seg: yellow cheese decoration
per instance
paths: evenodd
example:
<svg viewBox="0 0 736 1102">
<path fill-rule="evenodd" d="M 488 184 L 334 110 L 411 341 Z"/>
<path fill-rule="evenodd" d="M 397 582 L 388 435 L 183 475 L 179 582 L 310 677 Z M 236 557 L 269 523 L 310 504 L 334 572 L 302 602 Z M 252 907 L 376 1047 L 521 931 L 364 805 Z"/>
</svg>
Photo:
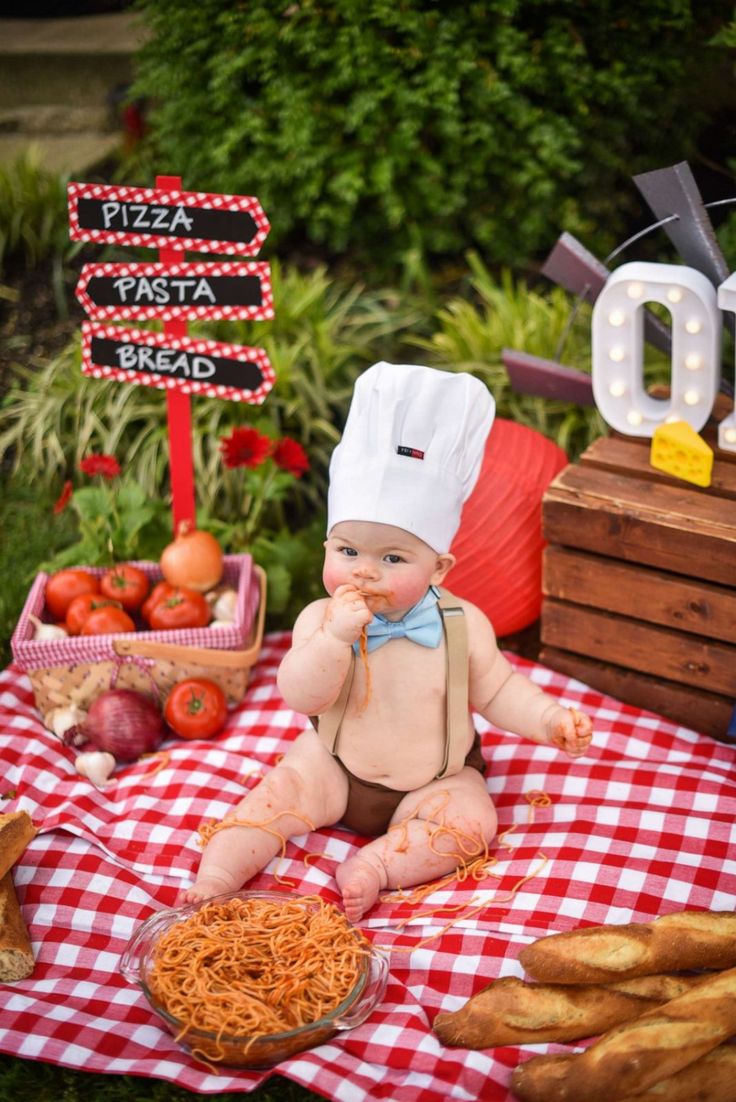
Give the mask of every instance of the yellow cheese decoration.
<svg viewBox="0 0 736 1102">
<path fill-rule="evenodd" d="M 661 425 L 655 429 L 652 440 L 650 454 L 650 462 L 652 466 L 676 477 L 703 487 L 710 487 L 713 462 L 713 451 L 687 421 L 675 421 Z"/>
</svg>

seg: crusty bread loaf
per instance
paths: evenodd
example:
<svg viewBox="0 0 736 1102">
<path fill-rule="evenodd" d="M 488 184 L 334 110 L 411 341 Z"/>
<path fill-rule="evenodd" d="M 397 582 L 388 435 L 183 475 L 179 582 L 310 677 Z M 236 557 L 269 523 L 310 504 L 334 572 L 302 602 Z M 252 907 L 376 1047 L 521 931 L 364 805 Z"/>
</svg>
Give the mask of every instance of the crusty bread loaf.
<svg viewBox="0 0 736 1102">
<path fill-rule="evenodd" d="M 572 984 L 599 983 L 663 972 L 697 969 L 724 969 L 736 966 L 736 913 L 682 911 L 666 915 L 646 924 L 611 925 L 583 928 L 542 938 L 520 950 L 519 959 L 525 969 L 534 979 L 548 983 Z"/>
<path fill-rule="evenodd" d="M 626 1097 L 626 1102 L 733 1102 L 736 1095 L 736 1045 L 722 1045 L 644 1091 Z M 551 1055 L 534 1057 L 518 1066 L 512 1074 L 511 1085 L 513 1094 L 524 1102 L 574 1102 L 573 1096 L 567 1093 L 561 1094 L 569 1062 L 576 1058 L 572 1055 Z"/>
<path fill-rule="evenodd" d="M 572 1041 L 597 1035 L 620 1023 L 630 1020 L 678 996 L 703 981 L 703 977 L 683 977 L 671 975 L 657 975 L 606 985 L 565 985 L 531 984 L 513 977 L 499 978 L 472 997 L 458 1011 L 439 1013 L 432 1026 L 443 1044 L 476 1049 L 508 1044 Z"/>
<path fill-rule="evenodd" d="M 662 1080 L 675 1074 L 718 1046 L 736 1032 L 736 968 L 710 976 L 695 988 L 631 1022 L 613 1028 L 581 1054 L 577 1054 L 563 1065 L 555 1064 L 543 1084 L 546 1102 L 614 1102 L 647 1091 Z"/>
<path fill-rule="evenodd" d="M 24 811 L 0 814 L 0 877 L 4 876 L 7 871 L 14 865 L 36 833 L 36 830 L 28 813 Z"/>
<path fill-rule="evenodd" d="M 9 870 L 0 880 L 0 983 L 7 983 L 26 978 L 32 973 L 34 966 L 34 959 L 26 927 L 22 917 L 13 884 L 12 874 Z"/>
</svg>

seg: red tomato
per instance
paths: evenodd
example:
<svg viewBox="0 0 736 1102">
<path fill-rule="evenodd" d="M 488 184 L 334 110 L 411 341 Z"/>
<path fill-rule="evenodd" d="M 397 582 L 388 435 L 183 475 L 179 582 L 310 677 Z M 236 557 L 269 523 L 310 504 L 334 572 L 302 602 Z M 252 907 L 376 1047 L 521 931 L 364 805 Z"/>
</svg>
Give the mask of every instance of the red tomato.
<svg viewBox="0 0 736 1102">
<path fill-rule="evenodd" d="M 100 608 L 111 607 L 122 608 L 120 602 L 107 599 L 99 594 L 89 593 L 74 598 L 68 608 L 64 626 L 70 635 L 79 635 L 82 631 L 83 626 L 91 612 Z"/>
<path fill-rule="evenodd" d="M 173 594 L 176 587 L 165 581 L 161 581 L 155 585 L 147 598 L 143 604 L 141 610 L 141 614 L 144 620 L 150 624 L 150 620 L 152 611 L 159 603 Z"/>
<path fill-rule="evenodd" d="M 102 594 L 109 598 L 119 601 L 123 608 L 129 611 L 134 611 L 140 608 L 148 594 L 150 586 L 147 575 L 140 569 L 129 564 L 117 564 L 105 573 L 100 582 L 100 590 Z"/>
<path fill-rule="evenodd" d="M 112 604 L 98 608 L 90 612 L 82 626 L 81 635 L 93 635 L 110 634 L 124 632 L 132 632 L 136 630 L 134 622 L 128 614 L 120 607 L 116 607 Z"/>
<path fill-rule="evenodd" d="M 52 575 L 47 581 L 45 595 L 46 606 L 54 619 L 64 620 L 71 601 L 76 597 L 82 594 L 99 592 L 99 583 L 97 578 L 87 571 L 75 568 L 61 570 Z"/>
<path fill-rule="evenodd" d="M 218 733 L 224 727 L 227 717 L 227 703 L 225 695 L 217 684 L 207 679 L 190 678 L 180 682 L 173 687 L 166 701 L 164 712 L 165 719 L 174 732 L 184 739 L 206 738 Z"/>
<path fill-rule="evenodd" d="M 209 604 L 201 593 L 182 587 L 174 587 L 173 591 L 157 603 L 151 610 L 149 622 L 152 630 L 198 627 L 206 626 L 212 617 Z"/>
</svg>

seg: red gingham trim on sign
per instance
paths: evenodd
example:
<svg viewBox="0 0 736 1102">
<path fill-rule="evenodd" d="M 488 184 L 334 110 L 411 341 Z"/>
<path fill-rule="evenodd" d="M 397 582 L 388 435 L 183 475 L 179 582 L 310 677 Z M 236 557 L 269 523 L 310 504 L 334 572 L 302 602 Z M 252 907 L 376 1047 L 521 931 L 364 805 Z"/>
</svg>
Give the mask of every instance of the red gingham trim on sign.
<svg viewBox="0 0 736 1102">
<path fill-rule="evenodd" d="M 96 320 L 132 319 L 187 320 L 271 320 L 274 314 L 270 264 L 263 262 L 188 262 L 174 265 L 126 263 L 84 264 L 75 292 L 77 298 L 89 317 Z M 258 305 L 174 305 L 139 304 L 102 306 L 94 303 L 86 290 L 91 279 L 101 277 L 119 279 L 129 277 L 184 279 L 220 277 L 231 278 L 246 276 L 260 277 L 262 304 Z"/>
<path fill-rule="evenodd" d="M 105 243 L 113 243 L 154 248 L 171 248 L 247 256 L 257 255 L 271 227 L 257 198 L 253 197 L 179 191 L 111 185 L 78 183 L 72 182 L 67 186 L 70 233 L 71 239 Z M 258 230 L 250 242 L 219 241 L 214 239 L 180 237 L 152 233 L 80 228 L 78 213 L 79 198 L 125 203 L 135 203 L 165 206 L 246 212 L 252 217 Z"/>
<path fill-rule="evenodd" d="M 264 349 L 224 343 L 198 338 L 175 338 L 144 330 L 99 325 L 93 322 L 85 322 L 82 326 L 82 373 L 100 379 L 109 379 L 162 389 L 177 389 L 188 394 L 194 394 L 261 405 L 274 385 L 275 376 L 269 359 Z M 165 348 L 205 356 L 216 356 L 259 365 L 263 378 L 261 385 L 255 390 L 249 391 L 226 385 L 168 377 L 162 374 L 141 372 L 94 363 L 91 357 L 91 342 L 94 337 L 156 348 Z"/>
</svg>

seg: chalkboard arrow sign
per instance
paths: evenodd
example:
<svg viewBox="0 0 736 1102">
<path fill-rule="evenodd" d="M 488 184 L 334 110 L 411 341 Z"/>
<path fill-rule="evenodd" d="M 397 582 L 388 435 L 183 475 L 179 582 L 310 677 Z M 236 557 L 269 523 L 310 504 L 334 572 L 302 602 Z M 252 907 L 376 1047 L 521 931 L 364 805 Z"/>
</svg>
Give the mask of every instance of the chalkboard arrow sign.
<svg viewBox="0 0 736 1102">
<path fill-rule="evenodd" d="M 168 248 L 250 256 L 257 254 L 271 228 L 257 198 L 251 197 L 96 184 L 69 183 L 67 190 L 71 239 L 110 244 L 120 244 L 161 249 Z"/>
<path fill-rule="evenodd" d="M 174 265 L 159 264 L 105 263 L 84 265 L 76 290 L 76 296 L 90 318 L 97 320 L 122 319 L 158 319 L 163 321 L 204 319 L 217 320 L 229 319 L 268 320 L 274 317 L 270 267 L 266 262 L 188 262 Z"/>
<path fill-rule="evenodd" d="M 110 379 L 168 390 L 178 390 L 186 394 L 197 394 L 259 405 L 264 401 L 274 382 L 274 374 L 268 357 L 263 349 L 222 343 L 210 340 L 183 337 L 177 338 L 142 330 L 100 325 L 93 322 L 84 322 L 82 328 L 82 370 L 84 374 L 100 379 Z"/>
</svg>

